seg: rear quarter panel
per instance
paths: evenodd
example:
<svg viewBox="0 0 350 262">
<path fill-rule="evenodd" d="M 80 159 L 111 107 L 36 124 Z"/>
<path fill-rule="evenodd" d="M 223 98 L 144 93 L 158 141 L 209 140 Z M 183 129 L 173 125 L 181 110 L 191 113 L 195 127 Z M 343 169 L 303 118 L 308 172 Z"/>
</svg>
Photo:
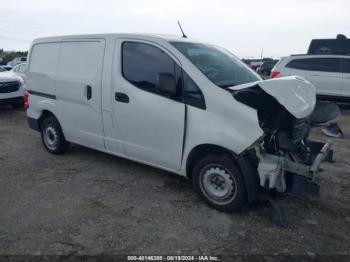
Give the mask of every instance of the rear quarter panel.
<svg viewBox="0 0 350 262">
<path fill-rule="evenodd" d="M 60 48 L 60 44 L 57 42 L 50 42 L 48 43 L 34 43 L 31 48 L 28 65 L 26 81 L 27 89 L 39 92 L 48 94 L 55 95 L 55 77 L 57 70 L 58 60 Z"/>
</svg>

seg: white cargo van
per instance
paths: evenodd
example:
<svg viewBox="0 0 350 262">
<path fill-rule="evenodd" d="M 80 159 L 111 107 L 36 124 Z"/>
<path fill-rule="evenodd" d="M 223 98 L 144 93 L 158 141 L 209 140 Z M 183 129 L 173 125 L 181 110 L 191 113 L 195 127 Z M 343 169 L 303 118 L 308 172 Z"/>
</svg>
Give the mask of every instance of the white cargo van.
<svg viewBox="0 0 350 262">
<path fill-rule="evenodd" d="M 296 181 L 304 177 L 307 184 L 315 175 L 321 162 L 330 154 L 329 144 L 315 144 L 307 140 L 309 125 L 308 119 L 315 105 L 315 87 L 301 78 L 293 77 L 264 81 L 232 54 L 218 47 L 192 39 L 154 35 L 118 34 L 102 34 L 54 37 L 38 39 L 33 42 L 30 50 L 26 81 L 29 94 L 29 106 L 27 113 L 30 127 L 41 132 L 42 141 L 48 151 L 55 154 L 63 153 L 71 142 L 150 165 L 190 178 L 202 198 L 212 207 L 225 211 L 237 210 L 246 201 L 254 201 L 262 191 L 276 191 L 284 192 L 289 189 L 289 181 Z"/>
</svg>

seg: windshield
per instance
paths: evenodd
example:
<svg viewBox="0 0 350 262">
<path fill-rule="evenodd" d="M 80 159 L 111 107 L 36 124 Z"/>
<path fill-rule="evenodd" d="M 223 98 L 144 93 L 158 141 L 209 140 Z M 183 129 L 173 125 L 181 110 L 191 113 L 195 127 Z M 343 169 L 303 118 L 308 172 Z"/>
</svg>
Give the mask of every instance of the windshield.
<svg viewBox="0 0 350 262">
<path fill-rule="evenodd" d="M 244 63 L 228 52 L 213 46 L 199 43 L 175 42 L 170 43 L 190 60 L 204 75 L 216 85 L 223 88 L 262 80 L 259 76 L 246 67 Z"/>
</svg>

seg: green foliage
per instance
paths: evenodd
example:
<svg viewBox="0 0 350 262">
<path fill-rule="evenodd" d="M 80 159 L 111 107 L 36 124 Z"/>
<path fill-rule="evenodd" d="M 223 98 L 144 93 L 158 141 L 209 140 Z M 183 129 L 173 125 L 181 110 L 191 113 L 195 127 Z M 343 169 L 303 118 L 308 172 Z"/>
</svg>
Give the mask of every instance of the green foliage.
<svg viewBox="0 0 350 262">
<path fill-rule="evenodd" d="M 27 51 L 5 51 L 2 49 L 0 49 L 0 56 L 1 64 L 6 64 L 11 61 L 16 57 L 26 57 L 28 53 Z"/>
</svg>

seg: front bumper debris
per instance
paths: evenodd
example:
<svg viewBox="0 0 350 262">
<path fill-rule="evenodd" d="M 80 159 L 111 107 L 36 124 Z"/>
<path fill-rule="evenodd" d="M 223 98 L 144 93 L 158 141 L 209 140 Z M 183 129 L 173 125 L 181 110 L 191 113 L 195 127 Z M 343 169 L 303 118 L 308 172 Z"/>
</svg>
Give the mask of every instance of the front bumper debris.
<svg viewBox="0 0 350 262">
<path fill-rule="evenodd" d="M 319 185 L 315 183 L 315 179 L 320 171 L 322 162 L 326 161 L 333 162 L 333 152 L 330 142 L 325 143 L 314 141 L 309 141 L 307 145 L 310 150 L 310 160 L 307 164 L 298 162 L 287 155 L 280 156 L 269 154 L 261 154 L 257 156 L 260 158 L 258 169 L 260 180 L 260 186 L 264 189 L 261 193 L 261 200 L 268 200 L 273 210 L 279 225 L 284 228 L 288 228 L 288 220 L 283 210 L 269 192 L 276 191 L 302 197 L 309 196 L 317 196 L 319 193 Z"/>
<path fill-rule="evenodd" d="M 325 143 L 314 141 L 309 141 L 308 146 L 310 149 L 310 161 L 306 163 L 299 162 L 295 159 L 293 159 L 287 154 L 280 156 L 264 153 L 259 156 L 260 160 L 258 168 L 258 171 L 260 179 L 260 186 L 267 189 L 277 191 L 283 193 L 287 191 L 300 195 L 305 195 L 309 194 L 313 195 L 318 194 L 318 186 L 315 182 L 315 179 L 320 171 L 322 162 L 327 161 L 332 161 L 333 153 L 330 142 Z M 287 184 L 289 180 L 291 183 Z"/>
<path fill-rule="evenodd" d="M 314 181 L 316 176 L 320 170 L 320 166 L 322 162 L 326 160 L 328 161 L 332 161 L 333 153 L 331 146 L 331 142 L 323 143 L 314 141 L 310 141 L 308 145 L 309 145 L 311 152 L 312 165 L 309 165 L 295 162 L 289 159 L 285 159 L 284 168 L 285 171 L 308 178 L 309 180 Z"/>
</svg>

